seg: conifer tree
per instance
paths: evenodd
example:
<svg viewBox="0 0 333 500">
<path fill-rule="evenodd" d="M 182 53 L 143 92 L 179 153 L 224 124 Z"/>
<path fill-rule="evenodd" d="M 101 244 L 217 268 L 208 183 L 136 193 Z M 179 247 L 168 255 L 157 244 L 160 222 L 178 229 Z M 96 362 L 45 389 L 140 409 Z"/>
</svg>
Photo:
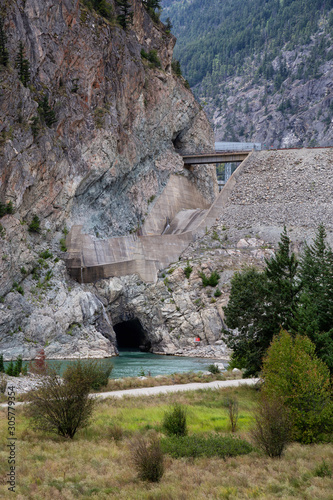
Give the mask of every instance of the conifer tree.
<svg viewBox="0 0 333 500">
<path fill-rule="evenodd" d="M 0 16 L 0 64 L 4 66 L 8 65 L 9 56 L 8 55 L 8 51 L 6 47 L 7 38 L 4 30 L 2 18 Z"/>
<path fill-rule="evenodd" d="M 326 241 L 326 232 L 324 226 L 320 225 L 318 229 L 312 245 L 306 245 L 300 261 L 300 278 L 302 283 L 303 291 L 300 300 L 300 306 L 294 324 L 294 330 L 298 332 L 306 335 L 313 341 L 316 346 L 316 351 L 319 356 L 328 366 L 333 373 L 333 253 Z"/>
<path fill-rule="evenodd" d="M 26 87 L 30 79 L 30 65 L 29 61 L 25 58 L 25 50 L 22 42 L 20 40 L 19 45 L 19 49 L 15 60 L 16 64 L 16 66 L 18 69 L 19 74 L 19 78 L 23 85 Z"/>
<path fill-rule="evenodd" d="M 117 16 L 117 19 L 119 23 L 124 30 L 126 30 L 131 23 L 132 25 L 133 19 L 133 15 L 132 6 L 129 0 L 116 0 L 119 7 L 121 13 Z"/>
<path fill-rule="evenodd" d="M 43 99 L 39 102 L 38 109 L 38 111 L 41 116 L 44 120 L 46 125 L 50 128 L 56 121 L 56 117 L 55 112 L 51 107 L 49 104 L 49 100 L 47 95 L 44 95 Z"/>
<path fill-rule="evenodd" d="M 0 373 L 4 373 L 5 372 L 3 358 L 3 354 L 1 354 L 0 357 Z"/>
<path fill-rule="evenodd" d="M 274 335 L 278 334 L 281 328 L 290 328 L 296 315 L 301 285 L 297 275 L 298 263 L 294 254 L 290 252 L 290 240 L 284 227 L 276 253 L 272 258 L 266 261 L 266 268 L 263 273 L 251 268 L 240 273 L 236 273 L 231 282 L 232 287 L 228 304 L 224 309 L 226 322 L 229 328 L 238 330 L 237 336 L 232 332 L 224 331 L 224 337 L 227 344 L 233 351 L 233 360 L 239 366 L 246 369 L 246 375 L 254 375 L 260 371 L 263 357 Z"/>
</svg>

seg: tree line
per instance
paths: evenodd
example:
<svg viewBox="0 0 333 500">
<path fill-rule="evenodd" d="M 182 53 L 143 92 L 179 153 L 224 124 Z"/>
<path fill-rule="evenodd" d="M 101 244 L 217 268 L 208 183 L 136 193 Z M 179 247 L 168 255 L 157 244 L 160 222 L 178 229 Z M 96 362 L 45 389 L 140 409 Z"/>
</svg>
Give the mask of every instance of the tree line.
<svg viewBox="0 0 333 500">
<path fill-rule="evenodd" d="M 308 337 L 315 346 L 316 355 L 327 365 L 331 373 L 333 373 L 333 252 L 326 240 L 326 232 L 324 226 L 320 224 L 311 245 L 306 244 L 299 258 L 292 252 L 290 239 L 285 227 L 275 255 L 270 259 L 265 260 L 266 267 L 262 273 L 254 267 L 249 267 L 235 274 L 231 282 L 231 291 L 228 305 L 224 308 L 226 324 L 230 330 L 224 330 L 225 342 L 233 350 L 232 361 L 234 365 L 244 369 L 247 376 L 259 373 L 262 368 L 263 359 L 274 337 L 283 329 L 294 335 L 300 334 Z"/>
</svg>

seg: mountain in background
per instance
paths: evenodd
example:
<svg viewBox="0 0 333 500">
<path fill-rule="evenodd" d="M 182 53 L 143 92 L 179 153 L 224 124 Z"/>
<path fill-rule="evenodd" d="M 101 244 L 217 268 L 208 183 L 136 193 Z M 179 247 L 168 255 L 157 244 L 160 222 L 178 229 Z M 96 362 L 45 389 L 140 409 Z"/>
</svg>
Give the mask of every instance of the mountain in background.
<svg viewBox="0 0 333 500">
<path fill-rule="evenodd" d="M 262 142 L 267 147 L 280 147 L 333 145 L 333 0 L 164 0 L 162 20 L 170 17 L 173 26 L 172 31 L 177 38 L 174 57 L 180 60 L 182 70 L 194 92 L 203 105 L 214 128 L 217 140 Z"/>
</svg>

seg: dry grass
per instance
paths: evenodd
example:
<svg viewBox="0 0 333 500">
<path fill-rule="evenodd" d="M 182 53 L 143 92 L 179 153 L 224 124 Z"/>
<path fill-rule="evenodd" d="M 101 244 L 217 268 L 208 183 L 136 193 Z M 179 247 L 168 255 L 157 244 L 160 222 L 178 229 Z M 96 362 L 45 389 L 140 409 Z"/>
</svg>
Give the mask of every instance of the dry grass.
<svg viewBox="0 0 333 500">
<path fill-rule="evenodd" d="M 160 483 L 148 484 L 139 480 L 131 462 L 130 443 L 139 428 L 141 435 L 149 435 L 151 427 L 159 431 L 163 413 L 170 403 L 188 404 L 189 433 L 213 430 L 217 422 L 221 425 L 228 422 L 227 411 L 223 405 L 224 398 L 237 395 L 239 402 L 239 431 L 235 434 L 248 438 L 248 430 L 252 422 L 251 411 L 258 395 L 254 390 L 241 388 L 215 391 L 206 391 L 120 400 L 107 400 L 100 402 L 92 425 L 87 429 L 78 432 L 74 439 L 54 438 L 31 430 L 22 408 L 17 408 L 17 485 L 15 498 L 22 500 L 29 499 L 109 499 L 186 500 L 272 498 L 317 500 L 333 500 L 333 477 L 315 477 L 315 469 L 325 459 L 326 463 L 333 464 L 333 445 L 329 444 L 302 446 L 298 444 L 290 445 L 281 459 L 266 458 L 258 452 L 225 460 L 212 458 L 188 459 L 173 459 L 166 457 L 165 472 Z M 5 439 L 1 439 L 0 456 L 0 498 L 10 497 L 4 480 L 8 469 Z M 120 425 L 124 431 L 123 439 L 115 442 L 109 429 L 112 424 Z M 6 438 L 6 410 L 0 410 L 0 435 Z"/>
<path fill-rule="evenodd" d="M 152 377 L 148 376 L 143 378 L 139 377 L 129 377 L 117 380 L 113 379 L 109 379 L 108 385 L 99 392 L 104 392 L 116 390 L 121 390 L 144 387 L 152 387 L 165 385 L 182 384 L 197 382 L 210 382 L 216 380 L 228 380 L 241 378 L 239 374 L 235 374 L 231 371 L 217 374 L 204 374 L 200 372 L 196 373 L 192 372 L 182 373 L 176 373 L 171 375 L 165 376 Z"/>
</svg>

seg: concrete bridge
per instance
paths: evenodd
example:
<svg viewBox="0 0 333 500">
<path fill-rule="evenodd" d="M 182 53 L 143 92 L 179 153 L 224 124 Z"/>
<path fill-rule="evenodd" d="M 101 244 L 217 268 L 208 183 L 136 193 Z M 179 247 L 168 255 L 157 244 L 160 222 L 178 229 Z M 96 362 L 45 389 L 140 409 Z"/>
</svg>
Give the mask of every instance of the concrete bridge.
<svg viewBox="0 0 333 500">
<path fill-rule="evenodd" d="M 230 152 L 232 151 L 224 152 L 220 152 L 216 151 L 211 153 L 189 154 L 182 155 L 185 167 L 190 169 L 191 165 L 203 164 L 220 163 L 224 163 L 241 162 L 247 158 L 251 151 L 238 151 Z"/>
</svg>

